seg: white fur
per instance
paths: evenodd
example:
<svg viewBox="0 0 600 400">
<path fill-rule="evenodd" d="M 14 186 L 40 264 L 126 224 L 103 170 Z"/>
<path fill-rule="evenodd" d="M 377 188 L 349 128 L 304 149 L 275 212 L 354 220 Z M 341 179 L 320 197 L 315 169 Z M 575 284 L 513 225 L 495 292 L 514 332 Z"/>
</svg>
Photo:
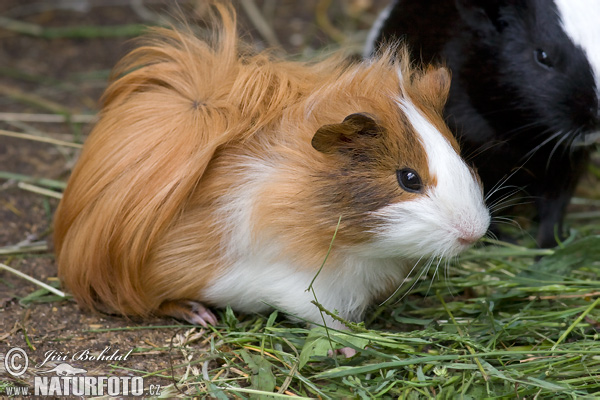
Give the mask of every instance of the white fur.
<svg viewBox="0 0 600 400">
<path fill-rule="evenodd" d="M 460 238 L 477 238 L 484 235 L 490 223 L 490 216 L 485 204 L 480 186 L 471 171 L 450 144 L 410 101 L 402 99 L 397 103 L 420 136 L 422 144 L 427 154 L 430 174 L 437 178 L 437 185 L 429 188 L 415 200 L 395 203 L 373 213 L 386 222 L 383 228 L 376 231 L 377 239 L 373 245 L 377 251 L 388 256 L 397 256 L 419 258 L 423 256 L 455 256 L 467 247 L 460 242 Z"/>
<path fill-rule="evenodd" d="M 395 6 L 398 0 L 393 0 L 395 1 L 390 2 L 386 8 L 379 14 L 368 35 L 363 53 L 363 57 L 367 58 L 373 55 L 375 41 L 384 23 L 387 19 L 392 10 Z"/>
<path fill-rule="evenodd" d="M 599 43 L 600 39 L 600 0 L 555 0 L 564 30 L 573 42 L 582 48 L 585 53 L 592 68 L 595 78 L 597 91 L 600 88 L 600 47 Z"/>
<path fill-rule="evenodd" d="M 316 273 L 303 266 L 282 262 L 273 262 L 269 254 L 274 248 L 267 248 L 264 255 L 256 252 L 236 261 L 224 276 L 216 280 L 205 293 L 212 302 L 220 306 L 230 305 L 237 310 L 250 313 L 268 310 L 272 306 L 285 311 L 289 314 L 316 323 L 322 323 L 323 319 L 317 307 L 310 302 L 314 299 L 312 292 L 307 290 Z M 336 311 L 345 319 L 360 321 L 367 306 L 383 296 L 382 290 L 385 283 L 391 283 L 392 287 L 399 285 L 405 274 L 405 264 L 394 260 L 368 260 L 355 257 L 348 257 L 347 261 L 341 265 L 326 264 L 313 285 L 318 302 L 331 311 Z M 336 323 L 329 317 L 324 315 L 326 325 L 341 328 L 340 324 Z"/>
<path fill-rule="evenodd" d="M 251 157 L 238 156 L 239 171 L 245 171 L 240 174 L 238 179 L 239 185 L 220 199 L 220 206 L 217 213 L 225 232 L 229 232 L 229 236 L 224 237 L 221 246 L 225 251 L 225 256 L 232 260 L 246 256 L 248 251 L 252 248 L 255 234 L 252 223 L 252 215 L 263 184 L 267 183 L 275 171 L 277 163 L 273 160 L 265 159 L 258 160 Z"/>
</svg>

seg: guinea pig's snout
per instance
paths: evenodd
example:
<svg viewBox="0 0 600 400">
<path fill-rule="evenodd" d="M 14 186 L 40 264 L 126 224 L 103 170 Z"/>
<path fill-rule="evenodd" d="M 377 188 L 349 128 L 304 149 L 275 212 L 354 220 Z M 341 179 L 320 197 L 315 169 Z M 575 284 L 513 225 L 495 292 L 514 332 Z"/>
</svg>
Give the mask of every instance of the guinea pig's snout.
<svg viewBox="0 0 600 400">
<path fill-rule="evenodd" d="M 461 245 L 466 246 L 471 246 L 481 238 L 481 236 L 479 235 L 474 234 L 470 233 L 463 233 L 458 237 L 458 241 Z"/>
<path fill-rule="evenodd" d="M 454 228 L 455 229 L 456 241 L 462 246 L 468 247 L 472 245 L 477 242 L 480 238 L 484 236 L 489 226 L 489 223 L 486 218 L 481 217 L 474 221 L 471 221 L 471 223 L 465 223 L 465 221 L 461 221 L 457 223 Z"/>
</svg>

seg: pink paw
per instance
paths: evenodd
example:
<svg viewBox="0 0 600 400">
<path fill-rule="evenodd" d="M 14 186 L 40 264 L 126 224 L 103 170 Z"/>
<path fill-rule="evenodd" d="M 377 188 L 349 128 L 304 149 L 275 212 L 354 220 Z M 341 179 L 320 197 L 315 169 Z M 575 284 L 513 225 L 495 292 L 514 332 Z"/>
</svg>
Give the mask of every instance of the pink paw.
<svg viewBox="0 0 600 400">
<path fill-rule="evenodd" d="M 357 353 L 358 352 L 354 349 L 349 347 L 345 347 L 337 350 L 338 353 L 343 355 L 346 358 L 350 358 L 356 355 Z"/>
<path fill-rule="evenodd" d="M 354 349 L 349 347 L 345 347 L 336 350 L 335 353 L 338 354 L 342 355 L 346 358 L 350 358 L 356 355 L 358 351 Z M 329 357 L 333 357 L 333 352 L 329 349 L 328 354 Z"/>
<path fill-rule="evenodd" d="M 218 321 L 215 315 L 209 309 L 205 307 L 200 303 L 192 301 L 188 301 L 188 304 L 191 308 L 185 319 L 189 322 L 196 325 L 200 325 L 206 328 L 208 324 L 213 325 L 217 325 Z"/>
<path fill-rule="evenodd" d="M 215 325 L 219 322 L 214 314 L 200 302 L 189 300 L 177 300 L 173 301 L 169 301 L 162 304 L 158 310 L 157 314 L 167 316 L 173 317 L 177 319 L 183 320 L 195 325 L 200 325 L 206 328 L 209 325 Z"/>
</svg>

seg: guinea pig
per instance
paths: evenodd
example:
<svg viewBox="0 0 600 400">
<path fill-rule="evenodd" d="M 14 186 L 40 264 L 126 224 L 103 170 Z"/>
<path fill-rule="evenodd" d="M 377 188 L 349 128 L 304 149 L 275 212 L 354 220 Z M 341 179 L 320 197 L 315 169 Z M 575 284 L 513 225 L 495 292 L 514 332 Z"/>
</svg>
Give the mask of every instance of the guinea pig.
<svg viewBox="0 0 600 400">
<path fill-rule="evenodd" d="M 452 71 L 452 82 L 448 101 L 444 110 L 445 120 L 461 144 L 464 158 L 477 168 L 488 196 L 490 208 L 508 196 L 507 191 L 497 190 L 501 187 L 524 189 L 535 201 L 540 221 L 536 240 L 541 247 L 552 247 L 563 231 L 562 223 L 566 208 L 589 158 L 589 145 L 600 136 L 599 96 L 600 70 L 600 2 L 593 0 L 395 0 L 383 11 L 371 31 L 365 51 L 367 56 L 390 40 L 401 39 L 410 47 L 412 58 L 425 63 L 443 63 Z"/>
<path fill-rule="evenodd" d="M 313 286 L 317 301 L 347 320 L 360 321 L 366 306 L 394 291 L 418 261 L 458 255 L 486 233 L 490 219 L 477 175 L 462 160 L 456 140 L 443 122 L 442 111 L 451 80 L 446 69 L 412 70 L 406 58 L 396 59 L 397 49 L 386 50 L 376 59 L 352 64 L 339 54 L 310 64 L 277 59 L 268 53 L 244 50 L 236 32 L 235 12 L 227 4 L 215 3 L 214 35 L 204 40 L 185 31 L 156 29 L 144 45 L 129 53 L 116 69 L 117 79 L 107 88 L 99 121 L 87 139 L 55 215 L 55 248 L 60 278 L 83 307 L 132 316 L 167 315 L 205 326 L 217 322 L 210 308 L 229 306 L 241 312 L 252 313 L 275 307 L 306 321 L 323 323 L 308 287 L 316 276 Z M 331 253 L 320 271 L 335 233 Z M 342 327 L 328 316 L 325 323 Z"/>
</svg>

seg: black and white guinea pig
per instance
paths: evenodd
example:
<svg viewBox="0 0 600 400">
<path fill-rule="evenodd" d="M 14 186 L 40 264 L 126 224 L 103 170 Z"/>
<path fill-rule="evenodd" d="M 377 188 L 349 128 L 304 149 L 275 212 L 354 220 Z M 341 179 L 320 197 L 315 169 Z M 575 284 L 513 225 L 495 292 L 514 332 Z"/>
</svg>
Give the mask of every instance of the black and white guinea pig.
<svg viewBox="0 0 600 400">
<path fill-rule="evenodd" d="M 453 75 L 449 99 L 445 109 L 445 119 L 461 144 L 464 157 L 476 166 L 487 193 L 495 191 L 500 185 L 524 188 L 536 201 L 540 222 L 537 238 L 539 246 L 548 247 L 555 245 L 555 233 L 561 234 L 563 215 L 589 157 L 589 145 L 598 138 L 600 129 L 599 99 L 600 69 L 600 0 L 395 0 L 381 13 L 371 32 L 364 55 L 370 55 L 383 44 L 395 38 L 404 40 L 411 49 L 413 59 L 429 63 L 446 63 Z M 497 191 L 489 200 L 490 205 L 506 195 L 507 191 Z"/>
<path fill-rule="evenodd" d="M 226 5 L 215 3 L 220 16 L 213 40 L 205 41 L 187 32 L 160 29 L 142 46 L 126 57 L 116 74 L 126 73 L 108 87 L 100 119 L 86 142 L 55 216 L 55 247 L 60 277 L 83 307 L 128 315 L 169 315 L 202 325 L 216 322 L 208 307 L 230 306 L 242 312 L 259 312 L 273 306 L 314 323 L 323 321 L 308 288 L 324 260 L 341 217 L 330 257 L 313 284 L 318 302 L 349 320 L 360 320 L 367 305 L 392 293 L 420 259 L 456 256 L 486 233 L 490 219 L 476 173 L 460 157 L 457 142 L 443 121 L 442 111 L 451 80 L 446 69 L 414 70 L 391 49 L 375 59 L 353 64 L 338 55 L 319 62 L 301 63 L 278 60 L 267 54 L 242 51 L 236 35 L 234 14 Z"/>
</svg>

